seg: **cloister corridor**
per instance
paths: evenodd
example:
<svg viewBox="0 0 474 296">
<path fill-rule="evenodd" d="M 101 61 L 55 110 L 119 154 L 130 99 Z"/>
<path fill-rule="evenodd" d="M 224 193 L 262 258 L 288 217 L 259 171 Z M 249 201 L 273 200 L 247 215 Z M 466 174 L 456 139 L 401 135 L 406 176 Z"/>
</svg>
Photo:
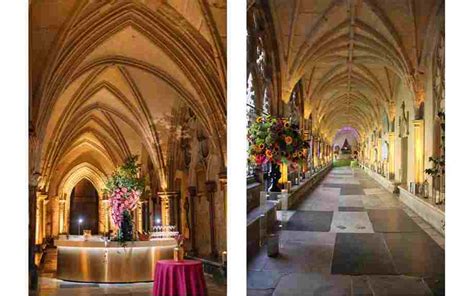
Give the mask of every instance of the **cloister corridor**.
<svg viewBox="0 0 474 296">
<path fill-rule="evenodd" d="M 291 211 L 278 211 L 277 215 L 280 225 L 279 257 L 267 257 L 267 244 L 248 262 L 248 295 L 430 295 L 444 295 L 444 237 L 398 200 L 398 195 L 390 193 L 359 168 L 339 167 L 332 169 L 320 183 Z"/>
</svg>

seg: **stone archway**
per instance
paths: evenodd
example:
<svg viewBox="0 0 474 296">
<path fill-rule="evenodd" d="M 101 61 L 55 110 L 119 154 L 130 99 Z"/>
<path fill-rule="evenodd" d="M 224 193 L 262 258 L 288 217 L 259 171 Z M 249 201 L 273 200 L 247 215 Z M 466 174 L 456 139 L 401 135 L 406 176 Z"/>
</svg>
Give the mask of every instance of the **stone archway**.
<svg viewBox="0 0 474 296">
<path fill-rule="evenodd" d="M 71 215 L 72 195 L 73 191 L 80 182 L 87 180 L 93 187 L 97 193 L 97 210 L 98 224 L 97 233 L 107 232 L 110 228 L 110 211 L 108 203 L 108 200 L 103 199 L 102 191 L 105 186 L 106 178 L 105 174 L 94 166 L 88 163 L 82 163 L 73 168 L 63 177 L 62 181 L 58 187 L 60 194 L 58 210 L 58 227 L 59 233 L 71 233 L 71 227 L 76 225 L 73 219 L 78 219 Z"/>
<path fill-rule="evenodd" d="M 81 235 L 84 230 L 90 230 L 93 235 L 99 233 L 99 196 L 97 191 L 93 184 L 86 179 L 83 179 L 75 185 L 70 194 L 70 206 L 69 223 L 69 233 L 72 234 Z"/>
</svg>

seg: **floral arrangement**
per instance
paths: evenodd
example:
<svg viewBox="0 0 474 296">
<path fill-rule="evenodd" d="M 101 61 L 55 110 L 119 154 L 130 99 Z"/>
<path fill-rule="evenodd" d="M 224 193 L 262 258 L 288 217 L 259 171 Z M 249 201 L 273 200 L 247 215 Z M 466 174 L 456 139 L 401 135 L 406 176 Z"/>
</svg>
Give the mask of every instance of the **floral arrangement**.
<svg viewBox="0 0 474 296">
<path fill-rule="evenodd" d="M 112 211 L 112 220 L 116 226 L 120 226 L 122 222 L 123 218 L 124 211 L 130 211 L 128 212 L 134 211 L 136 207 L 140 197 L 140 192 L 133 189 L 129 191 L 127 187 L 121 187 L 115 189 L 112 193 L 111 198 L 110 196 L 111 201 Z"/>
<path fill-rule="evenodd" d="M 124 164 L 117 169 L 107 181 L 104 191 L 104 195 L 109 197 L 111 202 L 112 214 L 112 221 L 119 229 L 117 240 L 124 242 L 125 241 L 129 241 L 133 239 L 133 231 L 132 212 L 136 207 L 144 188 L 144 179 L 139 177 L 139 169 L 137 163 L 137 156 L 131 156 L 125 160 Z"/>
<path fill-rule="evenodd" d="M 269 115 L 264 117 L 258 117 L 248 130 L 248 139 L 250 146 L 248 151 L 250 162 L 259 165 L 269 163 L 275 164 L 288 163 L 299 163 L 305 160 L 307 156 L 309 145 L 301 136 L 298 126 L 290 123 L 288 119 L 284 118 L 277 118 Z"/>
</svg>

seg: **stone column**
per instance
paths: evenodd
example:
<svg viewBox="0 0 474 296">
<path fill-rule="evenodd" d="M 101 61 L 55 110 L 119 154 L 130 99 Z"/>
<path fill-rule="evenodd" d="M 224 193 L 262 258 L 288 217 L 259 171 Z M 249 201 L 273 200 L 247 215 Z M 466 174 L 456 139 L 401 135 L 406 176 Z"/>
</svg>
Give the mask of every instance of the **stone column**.
<svg viewBox="0 0 474 296">
<path fill-rule="evenodd" d="M 142 210 L 142 201 L 139 201 L 135 210 L 135 215 L 136 231 L 140 232 L 141 234 L 143 231 L 143 227 Z"/>
<path fill-rule="evenodd" d="M 424 179 L 424 120 L 420 119 L 420 120 L 413 120 L 414 131 L 413 133 L 414 137 L 415 167 L 414 165 L 415 171 L 415 183 L 419 184 L 423 183 Z"/>
<path fill-rule="evenodd" d="M 35 240 L 35 244 L 41 244 L 45 235 L 45 229 L 46 215 L 45 206 L 46 202 L 45 201 L 47 197 L 46 195 L 38 195 L 36 201 L 36 219 Z"/>
<path fill-rule="evenodd" d="M 166 192 L 158 192 L 158 195 L 160 199 L 161 205 L 161 225 L 166 226 L 170 225 L 170 201 L 169 194 Z"/>
<path fill-rule="evenodd" d="M 209 207 L 210 229 L 210 237 L 211 251 L 211 255 L 213 258 L 217 258 L 218 256 L 216 245 L 215 236 L 215 212 L 214 195 L 216 191 L 216 182 L 211 180 L 205 182 L 208 204 L 209 202 Z"/>
<path fill-rule="evenodd" d="M 173 197 L 173 221 L 174 225 L 176 225 L 178 231 L 181 233 L 184 231 L 182 231 L 181 214 L 181 194 L 180 192 L 176 192 Z"/>
<path fill-rule="evenodd" d="M 150 230 L 149 223 L 149 204 L 148 200 L 144 200 L 141 204 L 142 210 L 142 218 L 143 216 L 142 223 L 142 228 L 144 231 L 148 231 Z"/>
<path fill-rule="evenodd" d="M 103 232 L 105 233 L 109 232 L 110 228 L 110 219 L 111 215 L 110 208 L 110 200 L 108 199 L 103 199 L 101 200 L 102 204 L 102 214 L 101 221 Z"/>
<path fill-rule="evenodd" d="M 38 279 L 37 267 L 35 263 L 35 251 L 36 217 L 36 206 L 37 182 L 38 176 L 35 178 L 30 178 L 29 187 L 29 214 L 28 212 L 29 220 L 29 238 L 28 242 L 29 246 L 29 279 L 29 289 L 34 291 L 37 287 Z"/>
<path fill-rule="evenodd" d="M 65 207 L 66 201 L 64 198 L 60 198 L 58 201 L 58 230 L 59 234 L 64 233 L 65 231 Z"/>
<path fill-rule="evenodd" d="M 225 221 L 227 218 L 227 172 L 225 171 L 220 173 L 219 174 L 219 179 L 221 191 L 223 192 L 224 210 L 224 215 Z"/>
<path fill-rule="evenodd" d="M 394 132 L 390 132 L 388 135 L 389 143 L 389 174 L 388 178 L 391 180 L 395 178 L 395 134 Z"/>
<path fill-rule="evenodd" d="M 189 210 L 190 220 L 190 224 L 189 226 L 190 230 L 191 244 L 191 248 L 190 253 L 192 254 L 196 254 L 196 247 L 195 226 L 195 199 L 197 195 L 197 188 L 194 186 L 190 186 L 188 187 L 189 197 L 190 208 Z"/>
</svg>

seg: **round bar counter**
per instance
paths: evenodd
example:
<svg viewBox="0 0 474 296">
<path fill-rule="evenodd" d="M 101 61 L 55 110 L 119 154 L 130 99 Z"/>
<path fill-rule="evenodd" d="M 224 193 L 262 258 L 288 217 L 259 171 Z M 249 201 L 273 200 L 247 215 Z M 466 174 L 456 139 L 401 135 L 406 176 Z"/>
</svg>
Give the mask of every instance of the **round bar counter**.
<svg viewBox="0 0 474 296">
<path fill-rule="evenodd" d="M 83 282 L 118 283 L 140 282 L 153 281 L 155 264 L 159 260 L 173 258 L 173 250 L 176 245 L 175 239 L 171 238 L 166 238 L 149 241 L 131 241 L 122 246 L 120 242 L 110 241 L 106 243 L 104 240 L 94 237 L 87 241 L 77 237 L 70 239 L 61 239 L 54 241 L 57 248 L 57 278 L 63 280 Z"/>
</svg>

